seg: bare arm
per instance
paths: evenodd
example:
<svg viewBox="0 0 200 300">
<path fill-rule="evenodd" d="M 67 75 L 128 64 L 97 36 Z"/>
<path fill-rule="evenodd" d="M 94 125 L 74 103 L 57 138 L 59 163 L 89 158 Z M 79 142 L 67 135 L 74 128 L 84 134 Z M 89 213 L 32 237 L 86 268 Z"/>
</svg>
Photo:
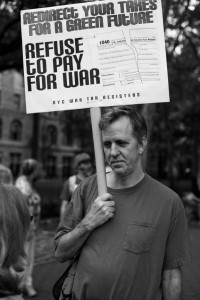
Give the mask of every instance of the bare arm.
<svg viewBox="0 0 200 300">
<path fill-rule="evenodd" d="M 174 268 L 176 269 L 164 270 L 163 273 L 162 285 L 163 295 L 163 299 L 166 300 L 180 300 L 183 298 L 181 297 L 182 291 L 182 277 L 180 268 Z"/>
<path fill-rule="evenodd" d="M 103 224 L 111 218 L 113 218 L 115 209 L 114 207 L 115 203 L 111 201 L 112 197 L 109 193 L 104 194 L 104 195 L 97 197 L 92 205 L 90 210 L 86 216 L 71 232 L 67 233 L 60 238 L 55 254 L 56 258 L 61 262 L 71 259 L 76 255 L 85 242 L 92 231 L 97 227 Z"/>
<path fill-rule="evenodd" d="M 61 206 L 60 209 L 60 218 L 61 220 L 63 216 L 67 206 L 69 202 L 66 200 L 62 200 Z"/>
</svg>

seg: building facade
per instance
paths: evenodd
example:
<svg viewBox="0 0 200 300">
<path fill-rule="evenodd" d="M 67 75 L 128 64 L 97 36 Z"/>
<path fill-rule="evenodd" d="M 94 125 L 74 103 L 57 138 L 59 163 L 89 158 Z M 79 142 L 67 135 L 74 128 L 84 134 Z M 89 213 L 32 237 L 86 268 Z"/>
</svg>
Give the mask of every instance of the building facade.
<svg viewBox="0 0 200 300">
<path fill-rule="evenodd" d="M 26 109 L 24 88 L 23 75 L 15 70 L 6 70 L 0 74 L 0 162 L 11 168 L 11 169 L 15 178 L 19 174 L 21 163 L 24 159 L 33 157 L 39 160 L 43 165 L 46 177 L 68 177 L 72 171 L 73 158 L 76 153 L 81 151 L 79 141 L 70 137 L 68 139 L 62 128 L 60 121 L 60 114 L 63 112 L 54 112 L 35 114 L 26 114 Z"/>
</svg>

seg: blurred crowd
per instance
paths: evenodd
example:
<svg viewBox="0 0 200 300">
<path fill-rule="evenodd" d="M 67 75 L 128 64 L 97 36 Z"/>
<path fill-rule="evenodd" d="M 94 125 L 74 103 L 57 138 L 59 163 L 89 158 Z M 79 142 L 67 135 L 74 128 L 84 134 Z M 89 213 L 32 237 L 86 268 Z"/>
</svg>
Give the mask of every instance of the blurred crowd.
<svg viewBox="0 0 200 300">
<path fill-rule="evenodd" d="M 8 300 L 23 300 L 25 296 L 33 297 L 38 294 L 34 287 L 33 278 L 33 273 L 35 250 L 36 233 L 39 226 L 41 214 L 41 198 L 35 188 L 35 184 L 42 174 L 42 167 L 41 163 L 34 159 L 30 158 L 23 161 L 21 165 L 21 170 L 20 174 L 16 180 L 14 180 L 11 170 L 3 164 L 0 164 L 0 221 L 2 228 L 0 239 L 0 298 Z M 73 192 L 79 183 L 85 178 L 89 176 L 93 173 L 93 168 L 91 156 L 87 153 L 79 153 L 74 160 L 74 168 L 77 172 L 71 175 L 64 183 L 61 193 L 60 198 L 61 203 L 60 208 L 60 217 L 62 216 L 68 203 L 69 203 Z"/>
</svg>

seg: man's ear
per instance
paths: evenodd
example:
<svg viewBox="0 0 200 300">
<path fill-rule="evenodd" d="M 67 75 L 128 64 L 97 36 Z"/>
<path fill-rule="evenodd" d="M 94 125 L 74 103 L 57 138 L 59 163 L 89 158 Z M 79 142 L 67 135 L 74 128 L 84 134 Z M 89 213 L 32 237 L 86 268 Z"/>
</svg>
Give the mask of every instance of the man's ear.
<svg viewBox="0 0 200 300">
<path fill-rule="evenodd" d="M 139 154 L 142 154 L 145 149 L 147 145 L 147 138 L 145 137 L 144 136 L 141 140 L 140 144 L 139 145 Z"/>
</svg>

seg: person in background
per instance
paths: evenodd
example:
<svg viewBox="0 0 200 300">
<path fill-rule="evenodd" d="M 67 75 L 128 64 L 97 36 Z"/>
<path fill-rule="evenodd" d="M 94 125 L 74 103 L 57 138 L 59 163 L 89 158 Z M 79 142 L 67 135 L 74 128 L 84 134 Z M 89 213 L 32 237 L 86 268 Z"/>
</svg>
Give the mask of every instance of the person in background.
<svg viewBox="0 0 200 300">
<path fill-rule="evenodd" d="M 16 186 L 24 195 L 29 208 L 30 213 L 33 217 L 33 218 L 27 239 L 25 245 L 25 250 L 28 257 L 28 261 L 29 263 L 26 268 L 25 273 L 24 279 L 22 283 L 23 293 L 31 297 L 36 296 L 37 293 L 33 286 L 32 277 L 33 268 L 34 264 L 35 244 L 35 239 L 36 231 L 38 228 L 40 218 L 41 208 L 41 200 L 39 195 L 35 189 L 33 183 L 40 177 L 41 173 L 41 164 L 37 160 L 33 159 L 27 159 L 22 162 L 22 174 L 17 179 L 15 183 Z"/>
<path fill-rule="evenodd" d="M 77 155 L 76 155 L 74 163 L 75 167 L 77 173 L 74 175 L 69 177 L 64 184 L 60 197 L 61 201 L 60 215 L 61 219 L 67 206 L 71 199 L 72 195 L 74 191 L 81 181 L 91 175 L 93 170 L 92 167 L 92 161 L 90 155 L 87 153 L 81 153 Z"/>
<path fill-rule="evenodd" d="M 184 193 L 183 197 L 182 197 L 185 207 L 186 213 L 188 220 L 189 223 L 195 223 L 199 225 L 200 223 L 199 207 L 200 203 L 200 179 L 198 176 L 197 178 L 193 178 L 192 181 L 191 191 Z"/>
<path fill-rule="evenodd" d="M 14 185 L 8 184 L 0 183 L 0 225 L 1 223 L 0 232 L 0 300 L 24 300 L 21 294 L 20 285 L 23 276 L 23 272 L 26 264 L 26 255 L 24 250 L 24 246 L 27 235 L 29 230 L 31 217 L 25 200 L 23 195 Z"/>
<path fill-rule="evenodd" d="M 0 183 L 3 182 L 1 183 L 5 183 L 12 184 L 13 182 L 13 176 L 11 170 L 7 167 L 2 164 L 0 164 Z"/>
<path fill-rule="evenodd" d="M 147 144 L 147 127 L 144 118 L 131 106 L 111 107 L 102 117 L 99 124 L 102 135 L 103 148 L 106 160 L 112 171 L 106 174 L 108 192 L 98 196 L 97 181 L 96 174 L 82 181 L 75 191 L 62 219 L 59 224 L 55 238 L 55 255 L 61 263 L 79 257 L 74 278 L 72 280 L 72 270 L 69 271 L 69 276 L 64 283 L 60 299 L 68 299 L 67 294 L 71 293 L 73 300 L 131 300 L 181 300 L 182 286 L 181 266 L 191 261 L 189 237 L 186 217 L 182 201 L 176 193 L 144 172 L 142 165 L 142 156 Z M 70 280 L 70 286 L 66 285 Z"/>
</svg>

